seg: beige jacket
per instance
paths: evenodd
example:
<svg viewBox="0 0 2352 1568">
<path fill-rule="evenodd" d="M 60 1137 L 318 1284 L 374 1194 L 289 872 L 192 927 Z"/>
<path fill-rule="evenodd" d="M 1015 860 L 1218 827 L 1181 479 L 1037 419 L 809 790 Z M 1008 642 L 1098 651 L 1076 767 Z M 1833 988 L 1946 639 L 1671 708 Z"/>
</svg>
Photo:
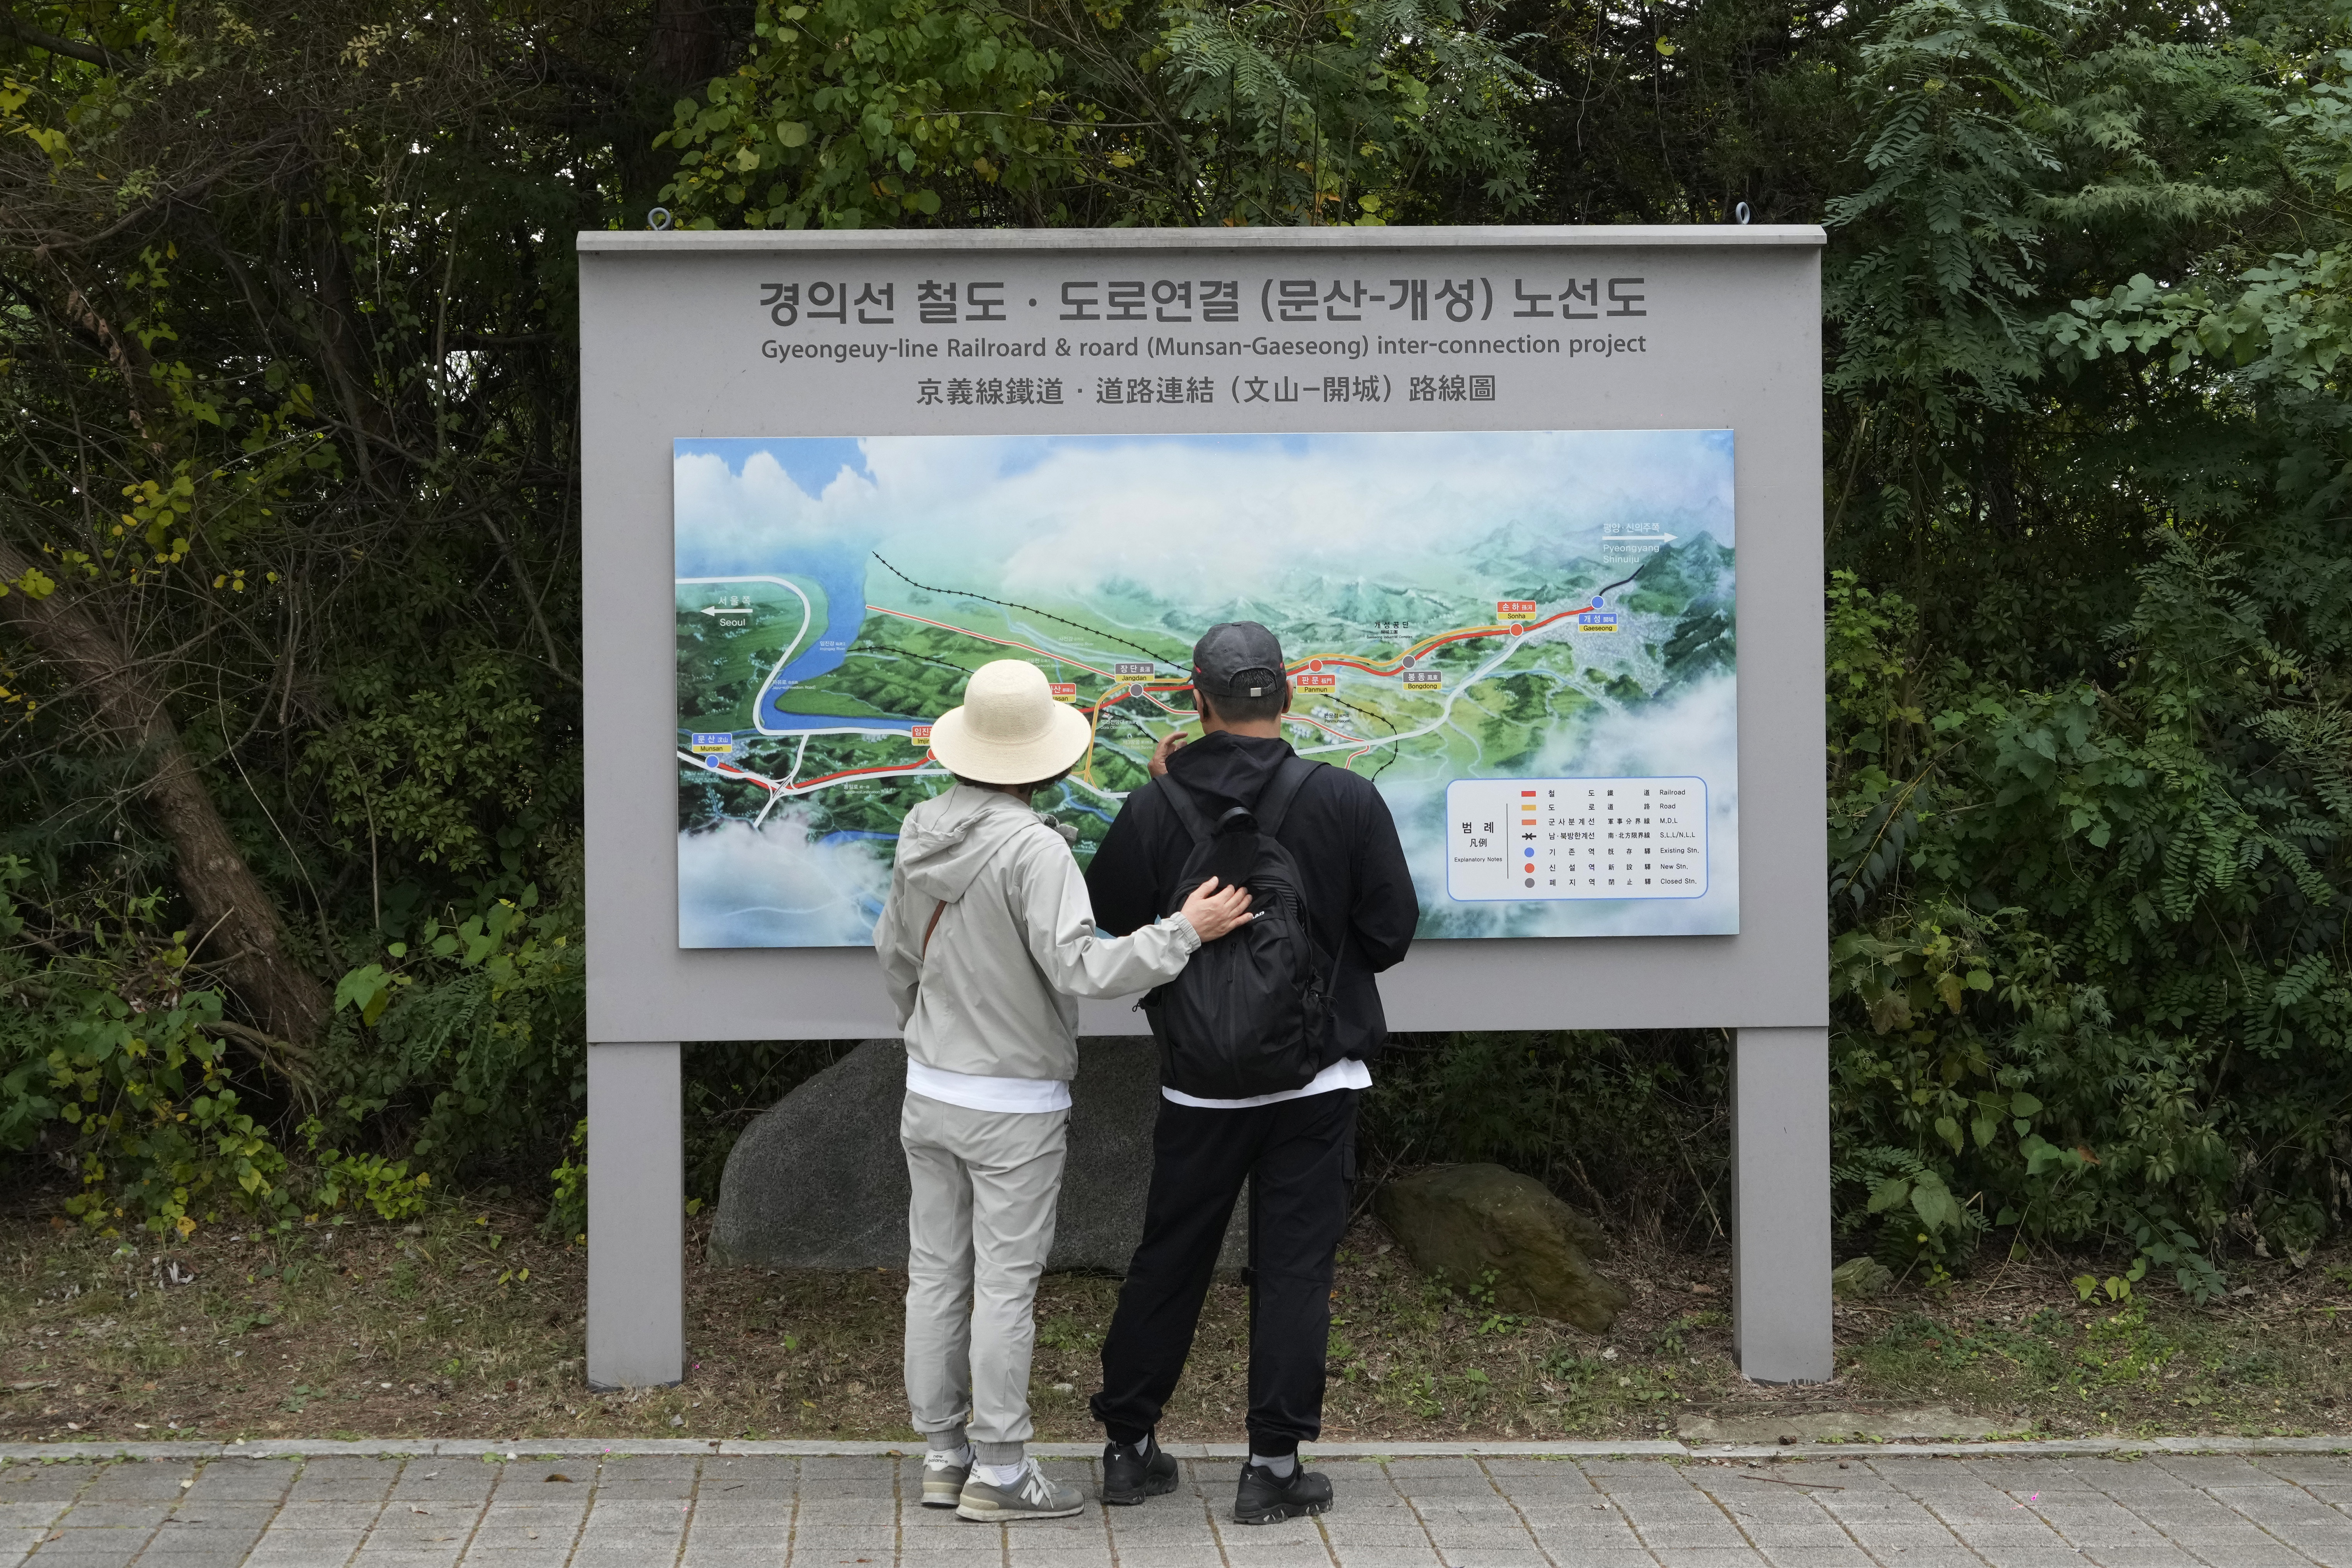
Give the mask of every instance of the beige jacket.
<svg viewBox="0 0 2352 1568">
<path fill-rule="evenodd" d="M 1076 1071 L 1077 997 L 1102 998 L 1145 991 L 1176 976 L 1200 942 L 1189 921 L 1178 915 L 1116 940 L 1097 934 L 1087 890 L 1066 840 L 1041 816 L 1003 793 L 960 784 L 909 811 L 902 824 L 892 882 L 873 939 L 911 1058 L 941 1070 L 989 1077 L 1069 1080 Z"/>
</svg>

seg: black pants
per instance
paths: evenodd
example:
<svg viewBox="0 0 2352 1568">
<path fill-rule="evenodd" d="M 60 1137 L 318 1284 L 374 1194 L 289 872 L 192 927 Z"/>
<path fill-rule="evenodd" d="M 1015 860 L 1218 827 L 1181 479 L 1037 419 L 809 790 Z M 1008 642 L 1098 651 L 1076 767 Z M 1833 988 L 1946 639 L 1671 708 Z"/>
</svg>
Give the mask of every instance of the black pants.
<svg viewBox="0 0 2352 1568">
<path fill-rule="evenodd" d="M 1244 1178 L 1252 1192 L 1248 1436 L 1255 1453 L 1286 1454 L 1320 1435 L 1334 1256 L 1348 1218 L 1357 1092 L 1337 1090 L 1261 1107 L 1213 1110 L 1161 1100 L 1154 1137 L 1154 1163 L 1144 1226 L 1102 1351 L 1104 1384 L 1090 1407 L 1114 1441 L 1135 1442 L 1157 1424 L 1186 1363 L 1223 1235 Z"/>
</svg>

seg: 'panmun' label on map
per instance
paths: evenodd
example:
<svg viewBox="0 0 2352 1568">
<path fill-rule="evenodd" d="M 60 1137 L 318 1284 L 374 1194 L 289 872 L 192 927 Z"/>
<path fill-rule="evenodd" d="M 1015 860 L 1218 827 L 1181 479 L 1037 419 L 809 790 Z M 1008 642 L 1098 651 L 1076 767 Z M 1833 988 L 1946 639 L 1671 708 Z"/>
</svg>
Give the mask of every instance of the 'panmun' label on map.
<svg viewBox="0 0 2352 1568">
<path fill-rule="evenodd" d="M 1699 898 L 1707 890 L 1707 789 L 1696 777 L 1580 778 L 1457 780 L 1447 788 L 1448 845 L 1447 887 L 1450 897 L 1465 901 Z"/>
</svg>

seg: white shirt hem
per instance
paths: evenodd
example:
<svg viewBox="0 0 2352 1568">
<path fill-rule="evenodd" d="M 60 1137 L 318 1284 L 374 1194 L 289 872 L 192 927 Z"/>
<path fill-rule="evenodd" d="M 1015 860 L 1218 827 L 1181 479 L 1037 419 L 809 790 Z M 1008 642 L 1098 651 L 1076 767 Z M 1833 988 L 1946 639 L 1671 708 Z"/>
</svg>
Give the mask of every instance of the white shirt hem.
<svg viewBox="0 0 2352 1568">
<path fill-rule="evenodd" d="M 907 1090 L 949 1104 L 977 1110 L 1020 1113 L 1042 1113 L 1070 1109 L 1072 1100 L 1067 1080 L 1018 1079 L 959 1073 L 931 1067 L 909 1058 L 907 1062 Z"/>
<path fill-rule="evenodd" d="M 1372 1084 L 1368 1064 L 1357 1058 L 1344 1058 L 1321 1070 L 1308 1084 L 1296 1089 L 1242 1099 L 1226 1100 L 1194 1097 L 1164 1086 L 1160 1094 L 1169 1101 L 1188 1107 L 1216 1110 L 1239 1110 L 1272 1104 L 1343 1089 L 1366 1090 Z"/>
</svg>

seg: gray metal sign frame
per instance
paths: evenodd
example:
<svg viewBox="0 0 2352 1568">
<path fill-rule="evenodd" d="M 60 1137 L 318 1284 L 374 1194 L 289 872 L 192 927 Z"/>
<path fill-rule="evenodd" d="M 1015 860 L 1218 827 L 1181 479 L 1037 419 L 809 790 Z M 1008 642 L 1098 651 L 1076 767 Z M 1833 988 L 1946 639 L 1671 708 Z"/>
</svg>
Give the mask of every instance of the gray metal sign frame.
<svg viewBox="0 0 2352 1568">
<path fill-rule="evenodd" d="M 673 437 L 1035 433 L 1731 428 L 1736 438 L 1738 639 L 1738 935 L 1425 942 L 1381 983 L 1393 1028 L 1717 1027 L 1736 1031 L 1734 1129 L 1735 1339 L 1742 1369 L 1761 1381 L 1816 1381 L 1831 1375 L 1822 670 L 1819 227 L 1697 227 L 582 233 L 583 510 L 590 1064 L 590 1380 L 607 1386 L 677 1382 L 684 1371 L 678 1047 L 688 1040 L 855 1037 L 896 1032 L 868 952 L 860 949 L 686 950 L 678 945 L 671 458 Z M 1115 351 L 1117 369 L 1198 374 L 1145 316 L 1109 321 L 1106 281 L 1201 276 L 1238 279 L 1240 371 L 1265 375 L 1484 374 L 1495 394 L 1482 400 L 1139 406 L 1087 402 L 1081 390 Z M 1461 327 L 1358 308 L 1363 321 L 1276 320 L 1277 279 L 1412 274 L 1464 280 L 1475 297 Z M 1060 405 L 982 410 L 919 397 L 921 377 L 1037 369 L 1070 383 Z M 1522 280 L 1541 272 L 1605 281 L 1589 320 L 1531 319 Z M 916 292 L 928 280 L 982 285 L 988 327 L 921 321 Z M 1038 365 L 950 363 L 950 339 L 1037 346 Z M 838 321 L 779 309 L 782 285 L 840 289 Z M 1087 1008 L 1087 1033 L 1137 1033 L 1135 1015 L 1116 1003 Z"/>
</svg>

